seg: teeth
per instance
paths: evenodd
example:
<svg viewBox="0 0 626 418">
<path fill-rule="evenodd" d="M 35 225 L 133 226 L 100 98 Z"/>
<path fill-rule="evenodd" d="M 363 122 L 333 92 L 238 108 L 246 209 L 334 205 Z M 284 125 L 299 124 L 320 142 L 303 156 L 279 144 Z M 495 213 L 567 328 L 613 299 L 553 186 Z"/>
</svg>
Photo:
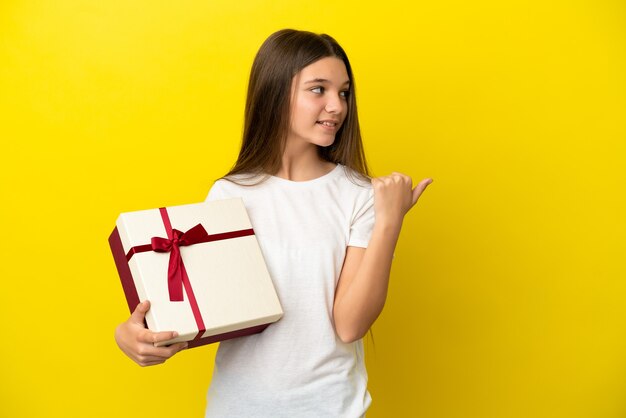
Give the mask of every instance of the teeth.
<svg viewBox="0 0 626 418">
<path fill-rule="evenodd" d="M 336 123 L 332 122 L 323 121 L 318 123 L 320 123 L 320 124 L 331 127 L 335 127 L 336 125 Z"/>
</svg>

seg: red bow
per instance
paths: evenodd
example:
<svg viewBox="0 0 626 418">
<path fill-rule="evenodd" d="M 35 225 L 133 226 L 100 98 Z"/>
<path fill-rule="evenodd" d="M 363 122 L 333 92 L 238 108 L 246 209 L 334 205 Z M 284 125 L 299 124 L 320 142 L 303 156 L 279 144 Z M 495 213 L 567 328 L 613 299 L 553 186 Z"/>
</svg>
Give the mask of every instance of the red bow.
<svg viewBox="0 0 626 418">
<path fill-rule="evenodd" d="M 209 235 L 201 224 L 197 224 L 186 232 L 182 232 L 176 229 L 172 229 L 172 239 L 157 237 L 151 237 L 151 246 L 153 251 L 158 252 L 170 252 L 168 272 L 168 288 L 170 297 L 170 301 L 183 301 L 183 280 L 188 279 L 186 270 L 184 266 L 180 251 L 180 246 L 187 246 L 199 243 L 205 242 L 209 239 Z"/>
</svg>

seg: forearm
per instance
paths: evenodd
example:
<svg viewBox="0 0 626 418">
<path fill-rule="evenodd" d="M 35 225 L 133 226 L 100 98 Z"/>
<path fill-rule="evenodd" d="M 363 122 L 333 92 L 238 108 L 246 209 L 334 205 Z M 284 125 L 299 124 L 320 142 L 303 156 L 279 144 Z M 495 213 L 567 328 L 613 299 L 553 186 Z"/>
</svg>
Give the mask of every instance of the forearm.
<svg viewBox="0 0 626 418">
<path fill-rule="evenodd" d="M 377 222 L 374 227 L 370 241 L 353 279 L 335 302 L 334 310 L 335 324 L 337 332 L 344 341 L 354 341 L 364 336 L 381 312 L 384 306 L 387 295 L 392 259 L 401 228 L 401 222 L 388 223 L 384 222 Z"/>
</svg>

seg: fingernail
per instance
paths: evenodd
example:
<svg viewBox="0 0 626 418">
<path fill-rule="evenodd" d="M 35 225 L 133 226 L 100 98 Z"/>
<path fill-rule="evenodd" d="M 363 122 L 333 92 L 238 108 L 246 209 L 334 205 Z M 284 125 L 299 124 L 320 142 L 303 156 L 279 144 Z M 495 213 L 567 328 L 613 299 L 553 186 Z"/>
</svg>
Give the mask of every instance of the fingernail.
<svg viewBox="0 0 626 418">
<path fill-rule="evenodd" d="M 173 333 L 173 338 L 179 337 L 178 336 L 179 334 L 175 331 Z"/>
</svg>

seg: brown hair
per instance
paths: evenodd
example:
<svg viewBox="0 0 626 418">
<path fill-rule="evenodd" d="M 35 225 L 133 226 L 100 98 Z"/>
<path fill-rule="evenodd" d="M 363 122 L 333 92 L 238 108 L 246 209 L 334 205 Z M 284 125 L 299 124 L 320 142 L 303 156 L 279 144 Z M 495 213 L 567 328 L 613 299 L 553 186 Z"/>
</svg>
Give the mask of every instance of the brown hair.
<svg viewBox="0 0 626 418">
<path fill-rule="evenodd" d="M 273 175 L 278 172 L 290 125 L 290 107 L 291 89 L 293 77 L 305 67 L 325 57 L 337 57 L 344 62 L 350 82 L 348 97 L 348 110 L 345 120 L 336 134 L 334 142 L 329 147 L 318 147 L 320 157 L 326 161 L 343 164 L 356 174 L 369 179 L 369 172 L 362 143 L 357 111 L 354 80 L 349 60 L 343 48 L 329 35 L 289 29 L 284 29 L 270 35 L 260 48 L 254 60 L 250 75 L 245 112 L 244 130 L 241 147 L 237 161 L 223 178 L 233 175 L 240 174 L 249 179 L 262 175 Z"/>
</svg>

